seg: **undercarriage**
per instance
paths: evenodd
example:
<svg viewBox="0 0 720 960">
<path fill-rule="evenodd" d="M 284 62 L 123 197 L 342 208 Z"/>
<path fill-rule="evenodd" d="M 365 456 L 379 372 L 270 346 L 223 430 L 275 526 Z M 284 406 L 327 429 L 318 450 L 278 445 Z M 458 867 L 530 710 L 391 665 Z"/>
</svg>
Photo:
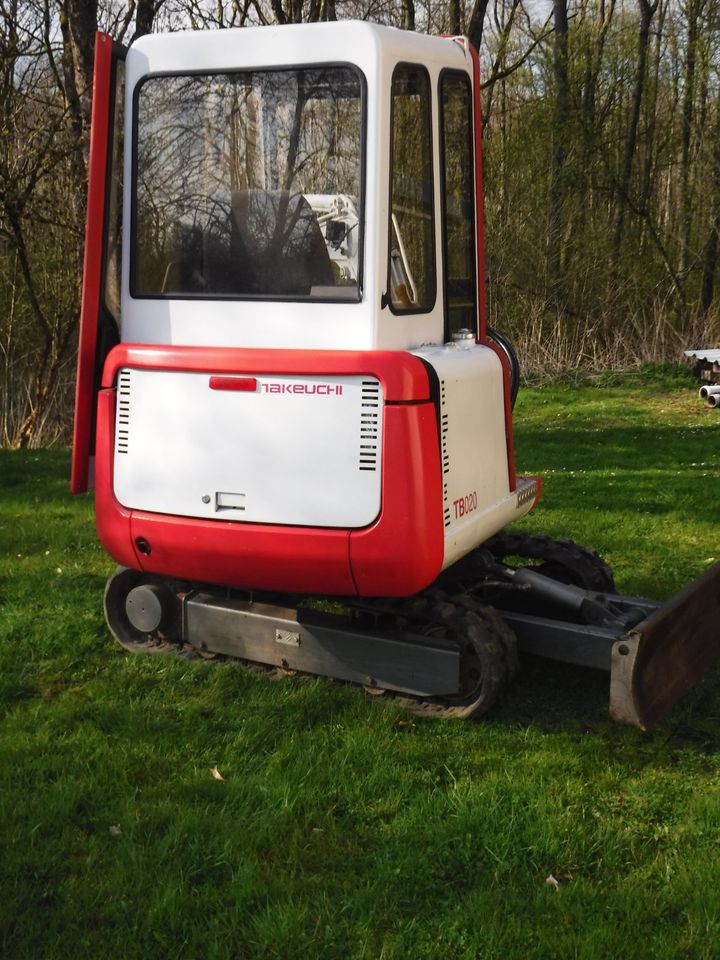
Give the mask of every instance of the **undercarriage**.
<svg viewBox="0 0 720 960">
<path fill-rule="evenodd" d="M 610 569 L 594 551 L 569 540 L 502 532 L 449 568 L 426 590 L 408 599 L 346 598 L 307 598 L 294 595 L 242 591 L 174 581 L 120 567 L 107 583 L 105 614 L 113 635 L 130 652 L 175 652 L 208 658 L 226 657 L 279 672 L 317 674 L 358 685 L 373 697 L 393 700 L 416 714 L 435 717 L 480 718 L 492 709 L 518 671 L 518 651 L 610 671 L 610 712 L 615 719 L 648 730 L 693 684 L 720 653 L 702 629 L 708 606 L 720 606 L 720 563 L 666 603 L 618 596 Z"/>
</svg>

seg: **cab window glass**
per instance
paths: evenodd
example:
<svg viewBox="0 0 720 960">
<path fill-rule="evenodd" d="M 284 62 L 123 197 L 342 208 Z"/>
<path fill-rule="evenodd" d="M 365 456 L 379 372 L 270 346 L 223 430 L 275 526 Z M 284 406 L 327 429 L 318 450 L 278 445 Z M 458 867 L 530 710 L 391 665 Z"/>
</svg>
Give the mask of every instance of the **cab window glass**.
<svg viewBox="0 0 720 960">
<path fill-rule="evenodd" d="M 430 81 L 426 69 L 416 65 L 400 65 L 394 71 L 392 84 L 391 221 L 389 227 L 389 272 L 388 283 L 391 308 L 396 312 L 427 311 L 433 308 L 436 292 L 434 242 Z"/>
<path fill-rule="evenodd" d="M 132 263 L 133 296 L 264 298 L 358 300 L 360 296 L 362 113 L 361 77 L 354 67 L 336 66 L 300 69 L 250 71 L 226 74 L 151 77 L 141 86 L 137 100 L 134 252 Z"/>
<path fill-rule="evenodd" d="M 472 97 L 469 77 L 465 74 L 446 73 L 441 76 L 440 91 L 440 119 L 442 135 L 442 191 L 445 292 L 447 326 L 446 335 L 449 340 L 453 333 L 463 328 L 475 331 L 477 326 L 476 264 L 475 247 L 473 145 L 472 134 Z"/>
<path fill-rule="evenodd" d="M 124 127 L 125 66 L 123 60 L 116 60 L 115 65 L 115 94 L 112 113 L 113 119 L 113 129 L 111 143 L 108 205 L 105 232 L 105 245 L 104 304 L 109 313 L 117 324 L 120 317 L 121 252 L 122 242 L 122 214 Z"/>
</svg>

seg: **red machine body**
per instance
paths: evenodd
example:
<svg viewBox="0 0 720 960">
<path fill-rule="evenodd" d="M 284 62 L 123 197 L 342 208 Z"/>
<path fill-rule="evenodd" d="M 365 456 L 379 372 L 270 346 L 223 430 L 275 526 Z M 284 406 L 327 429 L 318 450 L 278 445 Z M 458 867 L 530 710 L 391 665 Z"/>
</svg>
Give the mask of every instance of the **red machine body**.
<svg viewBox="0 0 720 960">
<path fill-rule="evenodd" d="M 427 374 L 420 361 L 409 354 L 357 353 L 306 354 L 298 351 L 269 352 L 180 347 L 161 349 L 119 345 L 109 355 L 98 400 L 98 445 L 96 457 L 96 508 L 98 531 L 104 547 L 120 564 L 148 572 L 226 585 L 298 592 L 319 591 L 330 594 L 410 595 L 432 581 L 442 568 L 443 530 L 441 519 L 440 459 L 435 408 L 430 400 Z M 382 513 L 371 526 L 359 530 L 242 524 L 135 511 L 124 508 L 113 495 L 113 474 L 117 371 L 123 367 L 190 371 L 209 374 L 306 374 L 310 363 L 312 373 L 365 373 L 379 377 L 386 401 L 384 444 L 387 450 L 382 477 Z"/>
</svg>

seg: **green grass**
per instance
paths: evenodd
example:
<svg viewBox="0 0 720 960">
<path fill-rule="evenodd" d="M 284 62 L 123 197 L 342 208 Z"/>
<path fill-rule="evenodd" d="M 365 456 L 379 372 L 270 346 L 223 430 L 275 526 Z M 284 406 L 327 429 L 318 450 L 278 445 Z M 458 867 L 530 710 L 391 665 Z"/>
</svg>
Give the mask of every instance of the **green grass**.
<svg viewBox="0 0 720 960">
<path fill-rule="evenodd" d="M 720 846 L 720 677 L 715 670 L 651 735 L 616 727 L 607 718 L 607 677 L 530 658 L 502 706 L 482 724 L 424 721 L 400 726 L 401 712 L 369 701 L 350 688 L 310 679 L 271 680 L 236 668 L 163 657 L 129 657 L 109 639 L 101 613 L 103 583 L 113 566 L 95 541 L 91 502 L 67 494 L 68 454 L 56 451 L 0 454 L 0 953 L 7 958 L 155 958 L 473 958 L 716 958 L 720 939 Z M 703 570 L 720 549 L 720 417 L 697 401 L 693 383 L 683 375 L 653 370 L 636 376 L 526 389 L 515 412 L 519 469 L 545 477 L 544 499 L 525 526 L 593 544 L 614 565 L 621 591 L 663 597 Z M 226 781 L 212 779 L 216 765 Z"/>
</svg>

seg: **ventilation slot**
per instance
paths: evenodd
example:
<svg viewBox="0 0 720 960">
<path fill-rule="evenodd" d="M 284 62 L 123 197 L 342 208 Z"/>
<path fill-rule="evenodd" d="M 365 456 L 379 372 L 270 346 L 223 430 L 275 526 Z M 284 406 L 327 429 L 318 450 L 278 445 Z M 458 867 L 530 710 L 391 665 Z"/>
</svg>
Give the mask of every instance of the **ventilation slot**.
<svg viewBox="0 0 720 960">
<path fill-rule="evenodd" d="M 441 436 L 442 462 L 443 475 L 447 475 L 450 471 L 450 462 L 448 446 L 449 421 L 447 412 L 445 412 L 446 397 L 445 390 L 445 382 L 441 381 L 440 397 L 441 407 L 441 424 L 440 422 Z"/>
<path fill-rule="evenodd" d="M 118 394 L 116 440 L 116 454 L 127 454 L 129 450 L 130 401 L 131 371 L 124 370 L 119 373 L 117 396 Z"/>
<path fill-rule="evenodd" d="M 363 381 L 362 385 L 359 466 L 359 471 L 376 471 L 378 464 L 378 440 L 380 396 L 380 384 L 376 381 Z"/>
<path fill-rule="evenodd" d="M 440 424 L 441 434 L 442 464 L 443 475 L 446 476 L 450 473 L 450 462 L 448 446 L 449 436 L 449 420 L 447 412 L 445 412 L 445 404 L 446 400 L 445 393 L 445 382 L 441 380 L 441 420 Z"/>
<path fill-rule="evenodd" d="M 448 482 L 447 477 L 450 471 L 450 462 L 448 446 L 449 436 L 449 424 L 448 415 L 445 409 L 446 399 L 445 380 L 440 382 L 440 413 L 441 411 L 440 424 L 443 484 L 443 506 L 444 526 L 449 528 L 451 521 L 451 512 L 449 504 L 448 489 Z"/>
</svg>

